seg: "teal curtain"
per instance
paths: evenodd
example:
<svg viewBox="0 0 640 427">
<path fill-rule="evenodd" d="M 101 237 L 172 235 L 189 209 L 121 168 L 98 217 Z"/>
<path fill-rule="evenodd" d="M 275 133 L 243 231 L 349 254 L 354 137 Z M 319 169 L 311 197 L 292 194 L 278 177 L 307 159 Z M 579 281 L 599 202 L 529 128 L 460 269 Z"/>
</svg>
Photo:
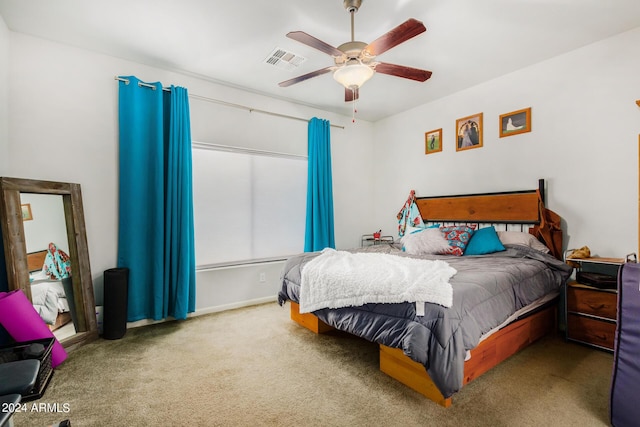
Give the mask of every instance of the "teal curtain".
<svg viewBox="0 0 640 427">
<path fill-rule="evenodd" d="M 305 246 L 304 251 L 309 252 L 321 250 L 328 247 L 335 249 L 333 200 L 330 137 L 330 121 L 320 119 L 313 117 L 308 124 L 308 171 Z"/>
<path fill-rule="evenodd" d="M 165 106 L 169 107 L 169 127 L 165 141 L 166 174 L 165 187 L 165 262 L 164 288 L 168 304 L 168 314 L 178 319 L 186 318 L 187 313 L 195 311 L 195 258 L 194 225 L 192 182 L 192 158 L 188 94 L 186 89 L 172 86 L 170 92 L 165 92 Z"/>
<path fill-rule="evenodd" d="M 134 76 L 123 76 L 119 86 L 119 194 L 118 267 L 129 268 L 128 297 L 128 321 L 147 319 L 159 320 L 171 316 L 182 319 L 195 310 L 195 249 L 193 237 L 193 210 L 191 180 L 191 144 L 187 89 L 172 86 L 170 91 L 164 91 L 161 83 L 143 83 Z"/>
</svg>

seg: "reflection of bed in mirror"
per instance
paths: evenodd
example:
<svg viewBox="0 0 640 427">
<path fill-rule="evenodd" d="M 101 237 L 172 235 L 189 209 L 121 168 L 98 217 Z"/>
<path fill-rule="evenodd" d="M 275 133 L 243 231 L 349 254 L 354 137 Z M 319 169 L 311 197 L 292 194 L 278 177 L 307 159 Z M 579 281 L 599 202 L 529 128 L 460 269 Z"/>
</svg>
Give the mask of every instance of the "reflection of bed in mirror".
<svg viewBox="0 0 640 427">
<path fill-rule="evenodd" d="M 27 254 L 27 258 L 31 288 L 31 297 L 33 306 L 43 320 L 54 333 L 55 337 L 61 340 L 76 333 L 74 307 L 72 293 L 71 283 L 70 279 L 59 279 L 53 278 L 45 272 L 43 268 L 47 254 L 47 250 L 44 250 Z"/>
</svg>

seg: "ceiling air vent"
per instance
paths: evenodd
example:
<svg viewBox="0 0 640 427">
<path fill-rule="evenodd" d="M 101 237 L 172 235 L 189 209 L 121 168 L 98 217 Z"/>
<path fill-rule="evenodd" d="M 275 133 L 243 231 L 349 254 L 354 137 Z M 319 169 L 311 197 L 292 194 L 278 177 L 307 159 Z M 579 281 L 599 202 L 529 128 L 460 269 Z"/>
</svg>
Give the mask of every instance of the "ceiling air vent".
<svg viewBox="0 0 640 427">
<path fill-rule="evenodd" d="M 265 60 L 265 63 L 290 71 L 297 69 L 306 59 L 306 58 L 291 52 L 286 51 L 280 48 L 275 48 Z"/>
</svg>

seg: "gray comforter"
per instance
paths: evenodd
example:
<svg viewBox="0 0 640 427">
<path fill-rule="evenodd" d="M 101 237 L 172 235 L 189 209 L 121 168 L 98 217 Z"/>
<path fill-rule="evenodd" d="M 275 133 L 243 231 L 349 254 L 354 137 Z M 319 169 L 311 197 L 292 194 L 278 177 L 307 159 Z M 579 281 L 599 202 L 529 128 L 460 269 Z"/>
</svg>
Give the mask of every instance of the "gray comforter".
<svg viewBox="0 0 640 427">
<path fill-rule="evenodd" d="M 551 256 L 527 247 L 518 245 L 505 245 L 508 250 L 488 255 L 478 256 L 424 256 L 425 259 L 445 259 L 457 272 L 450 281 L 453 288 L 453 306 L 449 308 L 434 304 L 425 303 L 425 316 L 416 316 L 415 303 L 383 304 L 367 304 L 362 306 L 320 310 L 313 312 L 317 317 L 335 328 L 390 347 L 399 348 L 411 359 L 424 365 L 433 381 L 445 397 L 450 397 L 462 387 L 466 351 L 478 345 L 481 336 L 502 323 L 517 310 L 550 293 L 558 290 L 571 274 L 571 267 Z M 301 271 L 305 264 L 319 253 L 306 253 L 292 257 L 286 262 L 282 274 L 282 287 L 278 298 L 281 305 L 288 300 L 299 301 Z M 377 251 L 386 251 L 392 256 L 410 256 L 393 246 L 370 247 Z"/>
</svg>

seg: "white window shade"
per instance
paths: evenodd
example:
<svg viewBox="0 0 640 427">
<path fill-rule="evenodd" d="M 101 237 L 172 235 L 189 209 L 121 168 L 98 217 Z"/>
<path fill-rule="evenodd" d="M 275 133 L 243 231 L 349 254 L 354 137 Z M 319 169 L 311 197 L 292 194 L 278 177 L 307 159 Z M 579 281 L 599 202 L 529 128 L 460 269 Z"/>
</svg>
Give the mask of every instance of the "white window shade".
<svg viewBox="0 0 640 427">
<path fill-rule="evenodd" d="M 211 146 L 194 143 L 193 156 L 193 180 L 196 261 L 198 267 L 239 263 L 258 260 L 283 258 L 303 251 L 306 203 L 307 159 L 299 156 Z"/>
</svg>

